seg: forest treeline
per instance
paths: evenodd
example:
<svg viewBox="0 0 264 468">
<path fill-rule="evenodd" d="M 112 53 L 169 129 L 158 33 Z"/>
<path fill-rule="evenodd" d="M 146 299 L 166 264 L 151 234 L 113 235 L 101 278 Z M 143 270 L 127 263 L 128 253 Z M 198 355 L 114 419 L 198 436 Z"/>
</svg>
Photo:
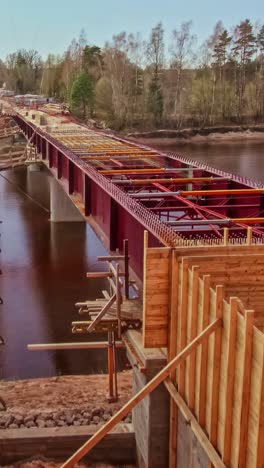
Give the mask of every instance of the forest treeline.
<svg viewBox="0 0 264 468">
<path fill-rule="evenodd" d="M 85 119 L 94 118 L 105 121 L 107 125 L 117 129 L 130 128 L 180 128 L 188 126 L 200 126 L 232 123 L 264 121 L 264 24 L 253 25 L 249 19 L 245 19 L 228 31 L 220 20 L 211 35 L 200 47 L 192 30 L 192 22 L 185 22 L 172 31 L 169 45 L 165 43 L 163 26 L 160 22 L 152 28 L 148 40 L 142 40 L 141 35 L 123 32 L 115 36 L 102 48 L 89 44 L 83 30 L 78 39 L 74 39 L 61 57 L 50 53 L 45 61 L 35 50 L 19 50 L 7 56 L 5 60 L 0 62 L 0 86 L 4 83 L 18 94 L 30 93 L 40 93 L 68 103 L 72 112 Z"/>
</svg>

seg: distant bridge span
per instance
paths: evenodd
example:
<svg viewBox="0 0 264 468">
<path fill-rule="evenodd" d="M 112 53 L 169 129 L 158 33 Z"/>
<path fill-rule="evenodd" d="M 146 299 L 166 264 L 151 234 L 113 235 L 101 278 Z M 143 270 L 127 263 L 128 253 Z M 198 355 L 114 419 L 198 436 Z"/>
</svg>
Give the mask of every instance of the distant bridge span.
<svg viewBox="0 0 264 468">
<path fill-rule="evenodd" d="M 34 112 L 22 110 L 18 110 L 12 115 L 28 140 L 36 146 L 39 155 L 68 193 L 83 215 L 95 225 L 108 250 L 122 250 L 123 239 L 128 238 L 132 268 L 141 278 L 143 270 L 143 241 L 144 229 L 149 231 L 150 245 L 178 246 L 243 242 L 249 235 L 248 225 L 254 242 L 263 242 L 264 212 L 264 185 L 259 183 L 212 168 L 205 164 L 199 163 L 172 153 L 166 154 L 104 132 L 91 130 L 82 125 L 71 122 L 69 118 L 60 116 L 50 117 L 38 112 Z M 41 120 L 36 123 L 36 117 Z"/>
</svg>

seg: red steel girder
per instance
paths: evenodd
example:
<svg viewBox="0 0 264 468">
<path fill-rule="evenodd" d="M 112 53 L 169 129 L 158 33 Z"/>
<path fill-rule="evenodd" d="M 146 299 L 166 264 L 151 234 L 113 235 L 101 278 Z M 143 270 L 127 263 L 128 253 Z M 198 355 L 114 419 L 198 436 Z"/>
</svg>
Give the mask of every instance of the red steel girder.
<svg viewBox="0 0 264 468">
<path fill-rule="evenodd" d="M 196 205 L 188 200 L 184 199 L 184 198 L 177 195 L 173 196 L 173 197 L 181 201 L 184 203 L 189 206 L 192 206 L 193 208 L 200 217 L 205 220 L 207 219 L 199 210 Z M 169 192 L 170 190 L 162 185 L 157 183 L 152 185 L 164 192 Z M 211 229 L 216 233 L 218 237 L 222 237 L 218 230 L 212 225 L 210 225 Z M 216 216 L 217 218 L 217 213 Z"/>
<path fill-rule="evenodd" d="M 225 218 L 225 216 L 218 213 L 205 207 L 201 207 L 200 205 L 196 205 L 188 200 L 178 195 L 176 195 L 173 197 L 177 199 L 183 202 L 185 202 L 191 207 L 193 207 L 197 212 L 197 209 L 213 216 L 221 218 Z M 159 184 L 152 184 L 161 190 L 167 192 L 170 190 Z M 248 227 L 247 224 L 246 224 L 239 222 L 237 224 L 242 227 L 246 229 Z M 263 234 L 262 232 L 255 228 L 253 228 L 254 232 L 258 233 L 259 234 Z M 198 211 L 198 214 L 204 218 L 202 219 L 206 219 L 207 218 Z M 217 232 L 219 236 L 219 231 L 217 231 L 212 225 L 213 230 Z"/>
</svg>

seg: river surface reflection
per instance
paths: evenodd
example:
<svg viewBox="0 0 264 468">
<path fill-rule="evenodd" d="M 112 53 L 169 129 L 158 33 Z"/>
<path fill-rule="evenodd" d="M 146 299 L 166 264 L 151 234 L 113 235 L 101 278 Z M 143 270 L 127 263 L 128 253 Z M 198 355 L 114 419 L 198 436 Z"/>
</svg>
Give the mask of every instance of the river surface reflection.
<svg viewBox="0 0 264 468">
<path fill-rule="evenodd" d="M 264 182 L 264 142 L 249 142 L 225 144 L 206 145 L 198 144 L 178 146 L 171 144 L 153 144 L 153 139 L 150 145 L 165 151 L 169 151 L 178 153 L 200 161 L 206 162 L 210 165 L 232 173 L 237 174 L 256 180 Z"/>
<path fill-rule="evenodd" d="M 24 378 L 46 376 L 61 374 L 74 374 L 100 372 L 104 371 L 106 366 L 106 350 L 28 352 L 26 346 L 30 343 L 37 343 L 79 341 L 96 341 L 100 336 L 71 335 L 71 321 L 79 318 L 73 304 L 77 301 L 87 299 L 95 299 L 105 285 L 101 280 L 86 280 L 86 271 L 103 270 L 103 263 L 98 267 L 97 256 L 106 254 L 105 249 L 90 227 L 81 223 L 49 223 L 49 177 L 45 171 L 28 173 L 26 169 L 2 172 L 0 178 L 0 219 L 4 222 L 0 225 L 1 235 L 1 268 L 4 273 L 0 277 L 0 293 L 5 303 L 0 308 L 0 332 L 7 344 L 0 349 L 0 378 Z M 40 206 L 21 193 L 18 186 L 41 204 Z M 120 360 L 120 365 L 124 365 L 124 355 Z"/>
</svg>

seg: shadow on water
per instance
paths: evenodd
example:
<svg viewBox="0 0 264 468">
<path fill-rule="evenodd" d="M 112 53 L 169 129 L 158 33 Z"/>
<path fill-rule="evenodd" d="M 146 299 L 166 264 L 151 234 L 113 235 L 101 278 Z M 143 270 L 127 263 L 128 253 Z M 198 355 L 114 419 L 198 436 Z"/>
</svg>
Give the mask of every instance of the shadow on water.
<svg viewBox="0 0 264 468">
<path fill-rule="evenodd" d="M 1 226 L 1 263 L 3 274 L 0 278 L 0 289 L 4 302 L 0 312 L 0 330 L 7 344 L 0 350 L 0 378 L 24 378 L 49 376 L 61 374 L 82 374 L 106 371 L 106 350 L 49 351 L 29 352 L 26 347 L 29 343 L 63 342 L 76 341 L 94 341 L 105 338 L 99 335 L 71 335 L 71 321 L 79 318 L 73 304 L 77 301 L 87 299 L 94 299 L 100 295 L 101 290 L 106 286 L 102 280 L 87 280 L 85 276 L 86 272 L 104 268 L 103 264 L 98 267 L 97 255 L 105 255 L 106 251 L 90 227 L 83 223 L 50 223 L 47 208 L 49 208 L 49 176 L 46 171 L 29 173 L 24 168 L 2 173 L 10 182 L 0 176 L 0 219 L 4 222 Z M 21 193 L 17 186 L 39 202 L 43 208 Z M 124 367 L 125 357 L 123 352 L 119 354 L 119 367 Z"/>
</svg>

